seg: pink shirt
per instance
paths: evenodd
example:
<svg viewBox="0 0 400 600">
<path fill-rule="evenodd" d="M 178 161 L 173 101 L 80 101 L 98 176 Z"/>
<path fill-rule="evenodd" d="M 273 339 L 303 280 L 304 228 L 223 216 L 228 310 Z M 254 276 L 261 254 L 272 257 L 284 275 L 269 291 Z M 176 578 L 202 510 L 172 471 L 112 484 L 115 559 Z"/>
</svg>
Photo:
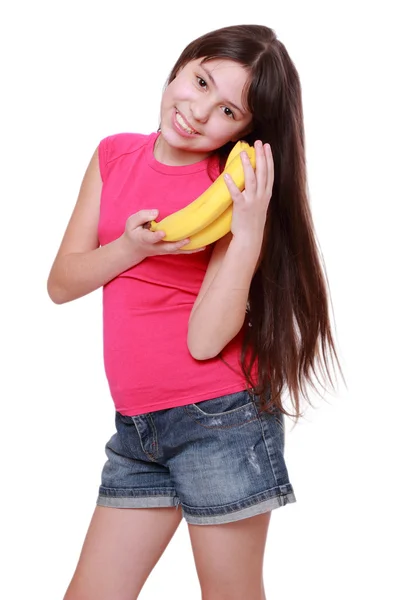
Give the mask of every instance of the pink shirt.
<svg viewBox="0 0 400 600">
<path fill-rule="evenodd" d="M 212 245 L 203 252 L 185 255 L 169 255 L 149 257 L 121 274 L 103 287 L 103 330 L 105 371 L 116 410 L 123 414 L 131 416 L 206 400 L 245 389 L 246 383 L 240 367 L 241 333 L 227 345 L 222 354 L 230 368 L 217 358 L 202 361 L 194 360 L 187 347 L 188 320 L 203 280 L 212 250 Z M 207 168 L 210 163 L 209 159 L 187 166 L 174 167 L 161 164 L 154 158 L 153 149 L 158 133 L 148 135 L 123 133 L 104 138 L 99 145 L 99 163 L 103 184 L 98 234 L 100 243 L 104 245 L 123 235 L 127 218 L 141 209 L 159 208 L 159 220 L 188 204 L 199 196 L 211 183 Z"/>
</svg>

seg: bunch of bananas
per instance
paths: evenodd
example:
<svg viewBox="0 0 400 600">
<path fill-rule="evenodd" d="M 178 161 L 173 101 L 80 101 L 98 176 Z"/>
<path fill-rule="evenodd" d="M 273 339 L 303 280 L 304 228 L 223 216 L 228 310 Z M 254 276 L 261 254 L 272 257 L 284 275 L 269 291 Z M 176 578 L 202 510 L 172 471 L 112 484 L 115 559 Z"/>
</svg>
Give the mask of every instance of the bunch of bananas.
<svg viewBox="0 0 400 600">
<path fill-rule="evenodd" d="M 224 170 L 219 176 L 198 198 L 182 209 L 166 217 L 159 222 L 151 221 L 149 229 L 155 231 L 163 230 L 166 234 L 162 241 L 177 241 L 190 237 L 190 242 L 183 246 L 182 250 L 196 249 L 210 244 L 221 238 L 230 231 L 233 209 L 231 196 L 223 177 L 225 173 L 229 174 L 238 188 L 243 192 L 245 181 L 244 172 L 240 155 L 241 151 L 246 151 L 254 169 L 255 167 L 255 149 L 246 142 L 238 141 L 229 154 Z"/>
</svg>

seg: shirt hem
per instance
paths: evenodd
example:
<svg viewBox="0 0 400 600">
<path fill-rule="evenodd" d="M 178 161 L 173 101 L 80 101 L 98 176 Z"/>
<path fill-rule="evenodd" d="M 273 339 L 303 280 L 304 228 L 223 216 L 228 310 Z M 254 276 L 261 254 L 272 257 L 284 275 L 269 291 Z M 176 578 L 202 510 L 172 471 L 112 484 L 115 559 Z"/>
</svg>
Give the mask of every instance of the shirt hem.
<svg viewBox="0 0 400 600">
<path fill-rule="evenodd" d="M 130 407 L 126 408 L 120 407 L 115 403 L 116 411 L 125 416 L 136 416 L 167 409 L 180 407 L 197 402 L 214 399 L 222 395 L 226 395 L 248 389 L 248 387 L 245 382 L 243 382 L 234 386 L 230 386 L 216 390 L 200 394 L 194 395 L 178 400 L 172 400 L 167 402 L 147 404 L 143 406 L 134 408 Z"/>
</svg>

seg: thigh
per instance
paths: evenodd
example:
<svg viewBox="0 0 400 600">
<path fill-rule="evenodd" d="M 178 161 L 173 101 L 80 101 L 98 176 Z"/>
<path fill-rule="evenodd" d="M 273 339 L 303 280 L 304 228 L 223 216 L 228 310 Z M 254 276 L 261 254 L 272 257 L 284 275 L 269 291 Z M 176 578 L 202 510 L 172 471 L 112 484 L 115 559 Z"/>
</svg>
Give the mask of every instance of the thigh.
<svg viewBox="0 0 400 600">
<path fill-rule="evenodd" d="M 92 518 L 77 567 L 64 599 L 67 600 L 135 600 L 153 568 L 161 556 L 181 521 L 181 510 L 174 508 L 135 508 L 125 509 L 97 507 Z"/>
<path fill-rule="evenodd" d="M 248 392 L 242 391 L 218 398 L 186 406 L 182 410 L 181 420 L 174 430 L 179 442 L 179 449 L 167 463 L 182 507 L 183 515 L 190 525 L 219 525 L 263 514 L 295 500 L 283 456 L 284 434 L 280 418 L 276 415 L 261 414 L 259 406 Z"/>
<path fill-rule="evenodd" d="M 144 508 L 177 506 L 179 500 L 168 467 L 158 462 L 158 437 L 153 418 L 151 414 L 130 417 L 116 413 L 115 421 L 116 432 L 107 443 L 105 448 L 107 460 L 102 471 L 101 482 L 97 504 L 102 506 L 116 508 Z"/>
<path fill-rule="evenodd" d="M 263 561 L 268 528 L 271 512 L 234 522 L 218 525 L 188 525 L 193 553 L 202 593 L 203 600 L 261 600 L 265 599 L 263 587 Z"/>
</svg>

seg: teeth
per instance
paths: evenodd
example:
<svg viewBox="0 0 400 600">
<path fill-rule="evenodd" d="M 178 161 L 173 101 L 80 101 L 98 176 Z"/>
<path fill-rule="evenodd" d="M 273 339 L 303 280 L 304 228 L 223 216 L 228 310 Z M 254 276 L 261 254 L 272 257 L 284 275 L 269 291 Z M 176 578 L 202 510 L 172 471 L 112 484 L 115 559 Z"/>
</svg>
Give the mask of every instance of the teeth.
<svg viewBox="0 0 400 600">
<path fill-rule="evenodd" d="M 177 111 L 176 115 L 176 119 L 180 126 L 187 132 L 192 134 L 197 133 L 195 130 L 193 130 L 187 126 L 185 122 L 181 116 Z"/>
</svg>

